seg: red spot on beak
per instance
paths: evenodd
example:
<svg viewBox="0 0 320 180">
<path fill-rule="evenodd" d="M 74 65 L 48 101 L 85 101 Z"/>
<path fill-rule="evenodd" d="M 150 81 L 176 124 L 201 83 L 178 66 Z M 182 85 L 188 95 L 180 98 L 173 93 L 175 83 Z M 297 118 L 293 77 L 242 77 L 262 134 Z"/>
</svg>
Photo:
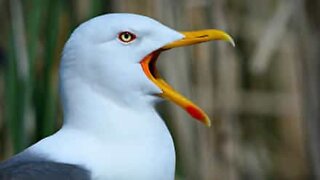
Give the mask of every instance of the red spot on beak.
<svg viewBox="0 0 320 180">
<path fill-rule="evenodd" d="M 203 113 L 199 110 L 196 108 L 192 106 L 188 106 L 187 105 L 186 110 L 190 115 L 196 119 L 201 120 L 203 120 L 205 117 Z"/>
</svg>

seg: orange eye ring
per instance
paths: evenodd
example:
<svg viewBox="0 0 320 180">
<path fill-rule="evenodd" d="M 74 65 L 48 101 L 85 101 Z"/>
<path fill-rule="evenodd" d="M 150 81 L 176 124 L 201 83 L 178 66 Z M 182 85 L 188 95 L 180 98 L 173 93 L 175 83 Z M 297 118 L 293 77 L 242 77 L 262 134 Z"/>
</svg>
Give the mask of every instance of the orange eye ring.
<svg viewBox="0 0 320 180">
<path fill-rule="evenodd" d="M 119 33 L 118 38 L 119 40 L 125 43 L 129 43 L 136 39 L 136 35 L 130 32 L 126 31 Z"/>
</svg>

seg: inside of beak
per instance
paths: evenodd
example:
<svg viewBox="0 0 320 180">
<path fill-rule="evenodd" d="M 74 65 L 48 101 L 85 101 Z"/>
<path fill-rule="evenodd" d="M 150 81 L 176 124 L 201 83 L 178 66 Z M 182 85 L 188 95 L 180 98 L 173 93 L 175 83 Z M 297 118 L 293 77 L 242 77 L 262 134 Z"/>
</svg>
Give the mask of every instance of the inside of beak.
<svg viewBox="0 0 320 180">
<path fill-rule="evenodd" d="M 201 121 L 203 123 L 208 126 L 212 125 L 211 124 L 210 120 L 205 112 L 191 101 L 189 100 L 171 87 L 171 86 L 162 79 L 159 73 L 156 68 L 156 61 L 161 51 L 155 51 L 144 58 L 141 62 L 141 63 L 143 70 L 149 79 L 159 87 L 162 91 L 162 93 L 158 95 L 163 98 L 173 102 L 185 110 L 190 115 L 197 120 Z"/>
<path fill-rule="evenodd" d="M 181 32 L 185 37 L 179 40 L 170 43 L 155 51 L 148 55 L 140 62 L 143 70 L 148 78 L 159 87 L 162 91 L 162 93 L 158 95 L 173 102 L 182 108 L 190 115 L 197 120 L 198 120 L 208 126 L 210 126 L 211 122 L 208 116 L 204 111 L 191 101 L 179 93 L 175 90 L 167 83 L 162 79 L 159 73 L 156 68 L 157 59 L 162 51 L 177 47 L 186 46 L 203 42 L 214 40 L 224 40 L 230 42 L 234 47 L 234 41 L 231 36 L 224 32 L 219 30 L 207 30 L 188 32 Z"/>
</svg>

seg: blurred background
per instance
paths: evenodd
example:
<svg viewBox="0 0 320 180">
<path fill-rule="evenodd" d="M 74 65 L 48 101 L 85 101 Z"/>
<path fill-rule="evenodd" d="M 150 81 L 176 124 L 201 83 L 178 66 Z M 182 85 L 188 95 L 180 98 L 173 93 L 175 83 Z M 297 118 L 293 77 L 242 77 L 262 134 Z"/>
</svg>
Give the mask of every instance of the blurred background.
<svg viewBox="0 0 320 180">
<path fill-rule="evenodd" d="M 177 180 L 235 180 L 278 179 L 291 180 L 320 179 L 320 116 L 319 111 L 320 95 L 320 0 L 158 0 L 19 0 L 0 0 L 0 160 L 5 159 L 57 130 L 61 125 L 62 117 L 58 92 L 58 69 L 63 45 L 74 28 L 82 22 L 97 15 L 113 12 L 130 12 L 149 16 L 177 30 L 192 30 L 210 28 L 215 28 L 224 30 L 233 36 L 236 42 L 236 49 L 224 42 L 213 42 L 190 47 L 176 49 L 165 53 L 160 58 L 158 67 L 165 78 L 171 85 L 198 104 L 208 113 L 212 120 L 212 127 L 208 128 L 192 119 L 178 107 L 167 102 L 158 107 L 170 128 L 175 140 L 177 155 Z"/>
</svg>

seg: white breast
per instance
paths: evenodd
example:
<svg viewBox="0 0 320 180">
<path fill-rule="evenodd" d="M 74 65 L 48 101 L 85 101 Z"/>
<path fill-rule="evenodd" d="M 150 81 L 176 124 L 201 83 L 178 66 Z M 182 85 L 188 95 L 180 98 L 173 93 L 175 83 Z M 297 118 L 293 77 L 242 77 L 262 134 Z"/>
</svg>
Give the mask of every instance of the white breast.
<svg viewBox="0 0 320 180">
<path fill-rule="evenodd" d="M 115 180 L 174 180 L 175 154 L 173 142 L 170 134 L 167 128 L 161 119 L 156 114 L 152 117 L 137 115 L 139 114 L 127 114 L 133 119 L 137 116 L 143 127 L 137 128 L 137 121 L 133 121 L 134 125 L 131 129 L 128 121 L 121 133 L 115 133 L 114 137 L 106 132 L 106 139 L 102 136 L 97 136 L 93 133 L 72 129 L 66 126 L 55 134 L 41 141 L 29 148 L 29 150 L 43 155 L 55 161 L 74 164 L 82 165 L 90 171 L 93 179 L 100 180 L 110 179 Z"/>
</svg>

